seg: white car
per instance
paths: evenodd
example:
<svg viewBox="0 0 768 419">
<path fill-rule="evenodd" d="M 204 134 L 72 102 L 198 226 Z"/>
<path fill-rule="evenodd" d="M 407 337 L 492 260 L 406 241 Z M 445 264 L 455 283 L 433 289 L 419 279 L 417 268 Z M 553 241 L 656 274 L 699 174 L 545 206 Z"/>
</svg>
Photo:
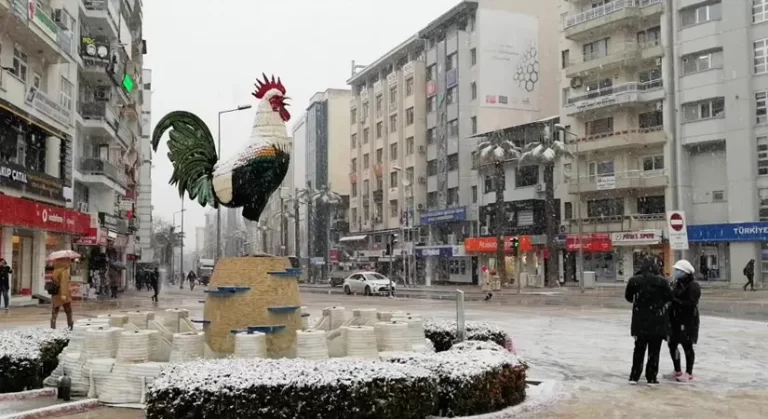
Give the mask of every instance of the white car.
<svg viewBox="0 0 768 419">
<path fill-rule="evenodd" d="M 361 293 L 365 295 L 382 294 L 388 294 L 390 285 L 392 288 L 393 295 L 397 287 L 395 283 L 385 276 L 376 272 L 356 272 L 347 277 L 344 281 L 343 286 L 345 294 L 349 295 L 355 293 Z"/>
</svg>

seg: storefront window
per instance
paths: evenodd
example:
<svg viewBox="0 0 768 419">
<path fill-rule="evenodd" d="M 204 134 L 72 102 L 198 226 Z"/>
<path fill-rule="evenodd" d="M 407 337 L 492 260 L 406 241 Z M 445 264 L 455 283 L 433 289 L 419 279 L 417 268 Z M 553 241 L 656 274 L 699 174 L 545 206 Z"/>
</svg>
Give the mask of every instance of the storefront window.
<svg viewBox="0 0 768 419">
<path fill-rule="evenodd" d="M 616 281 L 617 279 L 616 259 L 613 253 L 584 253 L 584 271 L 587 272 L 591 271 L 595 273 L 595 277 L 596 281 Z"/>
</svg>

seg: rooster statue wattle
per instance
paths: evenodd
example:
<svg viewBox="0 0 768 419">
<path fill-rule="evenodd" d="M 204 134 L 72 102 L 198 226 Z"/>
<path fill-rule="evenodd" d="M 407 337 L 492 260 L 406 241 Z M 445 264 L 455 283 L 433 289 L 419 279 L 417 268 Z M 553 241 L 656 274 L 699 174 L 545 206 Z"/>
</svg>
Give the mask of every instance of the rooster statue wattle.
<svg viewBox="0 0 768 419">
<path fill-rule="evenodd" d="M 181 196 L 187 193 L 202 206 L 212 205 L 215 209 L 220 205 L 232 208 L 242 207 L 243 218 L 257 222 L 271 195 L 280 185 L 288 171 L 290 159 L 287 147 L 288 138 L 285 123 L 290 119 L 285 88 L 279 78 L 268 78 L 264 74 L 264 80 L 257 81 L 254 96 L 259 99 L 252 136 L 245 145 L 231 160 L 220 162 L 212 135 L 206 124 L 197 116 L 187 111 L 175 111 L 168 114 L 159 121 L 154 129 L 152 141 L 153 150 L 156 151 L 163 133 L 170 129 L 168 143 L 169 151 L 168 156 L 173 165 L 173 172 L 170 183 L 177 185 Z"/>
</svg>

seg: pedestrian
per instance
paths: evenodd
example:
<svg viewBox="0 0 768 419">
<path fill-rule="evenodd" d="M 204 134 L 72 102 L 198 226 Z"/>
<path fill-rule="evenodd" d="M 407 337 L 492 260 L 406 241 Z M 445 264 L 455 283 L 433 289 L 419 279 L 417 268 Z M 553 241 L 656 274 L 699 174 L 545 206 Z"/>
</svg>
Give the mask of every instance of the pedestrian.
<svg viewBox="0 0 768 419">
<path fill-rule="evenodd" d="M 482 283 L 482 291 L 487 293 L 484 299 L 486 301 L 490 300 L 493 296 L 492 280 L 490 271 L 487 266 L 483 265 L 481 269 L 482 275 L 481 279 Z"/>
<path fill-rule="evenodd" d="M 195 285 L 195 282 L 197 277 L 193 270 L 190 270 L 187 276 L 187 280 L 189 283 L 190 290 L 193 290 Z"/>
<path fill-rule="evenodd" d="M 153 291 L 152 301 L 158 302 L 159 285 L 160 281 L 160 276 L 159 271 L 156 266 L 153 271 L 149 275 L 150 285 Z"/>
<path fill-rule="evenodd" d="M 701 289 L 694 277 L 695 271 L 693 266 L 685 259 L 677 261 L 673 267 L 673 283 L 672 290 L 674 298 L 669 310 L 671 330 L 668 346 L 675 370 L 674 377 L 677 381 L 684 382 L 693 380 L 693 369 L 695 358 L 694 345 L 697 344 L 700 321 L 698 309 L 698 304 L 701 294 Z M 679 348 L 681 345 L 685 354 L 686 366 L 685 373 L 682 373 Z"/>
<path fill-rule="evenodd" d="M 648 350 L 648 356 L 645 374 L 648 385 L 658 384 L 657 378 L 661 345 L 662 341 L 669 336 L 669 323 L 667 309 L 673 298 L 671 288 L 665 279 L 660 276 L 659 265 L 652 257 L 646 257 L 642 262 L 640 270 L 628 281 L 625 293 L 625 299 L 633 304 L 631 327 L 631 334 L 635 340 L 632 366 L 629 381 L 633 385 L 639 381 L 642 372 L 646 349 Z"/>
<path fill-rule="evenodd" d="M 743 271 L 744 276 L 747 278 L 747 283 L 743 287 L 744 291 L 746 291 L 748 286 L 751 286 L 751 291 L 755 291 L 754 286 L 754 270 L 755 260 L 751 259 L 744 268 Z"/>
<path fill-rule="evenodd" d="M 0 296 L 2 299 L 2 303 L 4 303 L 4 310 L 9 310 L 10 302 L 9 292 L 10 288 L 10 276 L 13 272 L 4 259 L 0 258 Z"/>
<path fill-rule="evenodd" d="M 112 267 L 110 267 L 108 273 L 108 277 L 110 289 L 110 298 L 118 298 L 118 289 L 120 285 L 121 279 L 121 274 L 119 270 Z"/>
<path fill-rule="evenodd" d="M 54 261 L 54 270 L 52 276 L 51 292 L 52 299 L 51 329 L 55 329 L 58 315 L 61 308 L 63 308 L 67 318 L 67 326 L 71 331 L 73 327 L 72 298 L 70 288 L 71 266 L 71 260 L 67 259 L 58 259 Z"/>
</svg>

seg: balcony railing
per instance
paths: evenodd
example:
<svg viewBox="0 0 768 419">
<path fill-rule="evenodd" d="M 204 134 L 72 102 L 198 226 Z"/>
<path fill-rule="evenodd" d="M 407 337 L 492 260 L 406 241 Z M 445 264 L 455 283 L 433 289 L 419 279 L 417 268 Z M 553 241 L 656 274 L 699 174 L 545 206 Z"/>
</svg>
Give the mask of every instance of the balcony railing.
<svg viewBox="0 0 768 419">
<path fill-rule="evenodd" d="M 117 131 L 117 134 L 120 140 L 125 144 L 129 146 L 134 143 L 134 138 L 133 134 L 128 125 L 123 123 L 124 124 L 119 124 L 119 127 Z"/>
<path fill-rule="evenodd" d="M 373 191 L 373 198 L 374 202 L 382 202 L 383 200 L 383 190 L 379 189 Z"/>
<path fill-rule="evenodd" d="M 632 82 L 596 89 L 583 94 L 570 97 L 567 100 L 567 105 L 573 105 L 585 101 L 607 96 L 615 96 L 620 94 L 636 92 L 644 92 L 659 89 L 663 87 L 663 79 L 657 79 L 645 82 Z"/>
<path fill-rule="evenodd" d="M 110 127 L 114 128 L 117 124 L 117 117 L 115 113 L 108 104 L 107 102 L 85 102 L 79 104 L 79 111 L 84 120 L 100 120 L 106 122 Z"/>
<path fill-rule="evenodd" d="M 666 174 L 663 170 L 632 170 L 620 172 L 598 174 L 583 176 L 579 178 L 574 177 L 569 180 L 570 185 L 580 185 L 584 192 L 606 190 L 631 188 L 634 187 L 646 187 L 661 186 L 665 181 Z M 572 194 L 575 191 L 571 190 Z"/>
<path fill-rule="evenodd" d="M 661 0 L 615 0 L 601 6 L 592 8 L 583 12 L 565 17 L 564 27 L 567 28 L 605 16 L 624 9 L 645 7 L 654 4 L 661 3 Z"/>
<path fill-rule="evenodd" d="M 124 189 L 127 185 L 127 177 L 123 170 L 117 164 L 107 160 L 99 158 L 81 158 L 80 163 L 80 172 L 86 175 L 99 175 L 104 176 L 120 185 Z"/>
</svg>

